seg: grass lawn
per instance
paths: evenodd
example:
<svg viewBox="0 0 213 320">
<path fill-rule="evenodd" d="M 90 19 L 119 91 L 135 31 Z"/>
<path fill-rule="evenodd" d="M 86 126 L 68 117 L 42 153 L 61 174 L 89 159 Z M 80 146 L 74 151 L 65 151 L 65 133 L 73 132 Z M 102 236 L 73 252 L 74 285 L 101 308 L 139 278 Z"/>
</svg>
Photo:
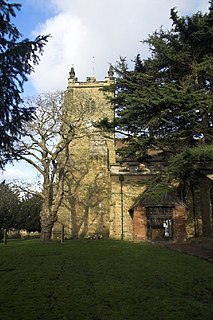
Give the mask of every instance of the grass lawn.
<svg viewBox="0 0 213 320">
<path fill-rule="evenodd" d="M 211 296 L 213 285 L 213 265 L 201 259 L 165 249 L 146 244 L 136 244 L 128 242 L 95 240 L 87 241 L 68 241 L 63 244 L 56 242 L 44 244 L 37 240 L 29 240 L 25 241 L 9 241 L 7 245 L 0 245 L 0 320 L 75 320 L 132 320 L 156 320 L 181 320 L 185 319 L 190 320 L 199 319 L 208 320 L 213 319 L 213 301 Z"/>
</svg>

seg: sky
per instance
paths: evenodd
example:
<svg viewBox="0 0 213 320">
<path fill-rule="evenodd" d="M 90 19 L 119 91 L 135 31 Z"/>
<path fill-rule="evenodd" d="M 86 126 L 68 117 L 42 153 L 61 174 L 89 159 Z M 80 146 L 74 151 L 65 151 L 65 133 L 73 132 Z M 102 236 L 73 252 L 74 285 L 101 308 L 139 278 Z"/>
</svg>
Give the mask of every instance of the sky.
<svg viewBox="0 0 213 320">
<path fill-rule="evenodd" d="M 14 23 L 25 38 L 33 39 L 38 35 L 51 35 L 41 58 L 39 65 L 35 67 L 35 72 L 30 76 L 25 88 L 24 95 L 31 95 L 43 92 L 58 90 L 66 90 L 70 68 L 74 65 L 76 75 L 80 81 L 84 81 L 87 76 L 96 76 L 97 80 L 103 80 L 106 75 L 110 64 L 115 65 L 121 56 L 126 58 L 131 69 L 132 61 L 139 52 L 142 58 L 146 58 L 148 54 L 148 48 L 140 42 L 162 26 L 165 29 L 171 29 L 170 10 L 175 6 L 180 16 L 191 15 L 198 11 L 207 12 L 209 5 L 208 0 L 16 0 L 8 2 L 19 2 L 22 6 L 21 11 L 17 12 Z M 0 180 L 23 179 L 36 179 L 37 173 L 31 171 L 28 165 L 14 163 L 6 167 L 6 171 L 0 176 Z"/>
</svg>

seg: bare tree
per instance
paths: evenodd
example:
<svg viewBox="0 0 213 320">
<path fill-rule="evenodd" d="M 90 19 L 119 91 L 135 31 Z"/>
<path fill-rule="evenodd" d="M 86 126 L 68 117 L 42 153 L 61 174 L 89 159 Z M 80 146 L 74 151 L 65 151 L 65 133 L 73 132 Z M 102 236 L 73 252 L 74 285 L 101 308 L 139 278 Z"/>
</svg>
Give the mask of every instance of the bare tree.
<svg viewBox="0 0 213 320">
<path fill-rule="evenodd" d="M 36 108 L 36 112 L 32 121 L 25 124 L 25 138 L 19 143 L 18 148 L 20 154 L 19 158 L 24 160 L 35 168 L 39 173 L 42 178 L 42 186 L 41 195 L 43 199 L 42 209 L 40 214 L 41 220 L 41 239 L 47 241 L 50 239 L 53 225 L 57 220 L 57 213 L 62 201 L 64 193 L 64 184 L 70 152 L 69 147 L 71 142 L 76 136 L 79 131 L 83 117 L 82 105 L 78 104 L 79 108 L 73 108 L 79 111 L 79 116 L 72 119 L 68 114 L 67 110 L 72 109 L 68 104 L 70 99 L 64 99 L 65 95 L 63 92 L 55 92 L 53 93 L 46 93 L 26 99 L 25 104 L 29 107 Z"/>
</svg>

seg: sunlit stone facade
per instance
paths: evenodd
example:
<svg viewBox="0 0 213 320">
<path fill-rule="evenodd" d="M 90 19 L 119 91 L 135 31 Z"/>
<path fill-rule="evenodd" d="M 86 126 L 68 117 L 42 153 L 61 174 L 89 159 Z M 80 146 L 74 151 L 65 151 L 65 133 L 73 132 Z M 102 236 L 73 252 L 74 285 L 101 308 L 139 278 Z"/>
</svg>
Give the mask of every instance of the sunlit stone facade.
<svg viewBox="0 0 213 320">
<path fill-rule="evenodd" d="M 67 117 L 74 127 L 75 135 L 69 149 L 69 161 L 67 167 L 68 172 L 66 182 L 64 200 L 58 214 L 58 220 L 54 227 L 53 237 L 59 237 L 63 225 L 66 238 L 79 238 L 84 237 L 107 238 L 140 241 L 164 239 L 167 231 L 166 223 L 169 225 L 169 239 L 182 240 L 186 238 L 185 223 L 186 209 L 183 204 L 165 203 L 160 204 L 161 209 L 155 210 L 156 203 L 150 211 L 151 203 L 148 207 L 139 201 L 145 189 L 145 184 L 150 175 L 154 174 L 155 169 L 135 162 L 121 163 L 116 158 L 116 141 L 113 133 L 106 133 L 94 124 L 105 118 L 114 120 L 114 110 L 113 106 L 108 98 L 113 95 L 105 89 L 114 83 L 113 71 L 109 69 L 108 75 L 104 81 L 96 81 L 95 77 L 90 77 L 84 82 L 79 82 L 72 67 L 70 74 L 66 95 L 65 106 Z M 171 213 L 162 215 L 162 210 L 166 211 Z M 147 212 L 154 212 L 153 216 L 149 216 Z M 150 220 L 154 224 L 150 227 Z"/>
</svg>

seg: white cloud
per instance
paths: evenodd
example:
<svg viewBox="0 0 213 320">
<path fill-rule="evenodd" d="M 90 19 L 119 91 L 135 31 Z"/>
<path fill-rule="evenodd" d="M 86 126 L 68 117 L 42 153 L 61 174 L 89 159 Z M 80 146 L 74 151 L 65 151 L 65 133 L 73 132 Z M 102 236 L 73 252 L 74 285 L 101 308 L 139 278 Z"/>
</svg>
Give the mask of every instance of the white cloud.
<svg viewBox="0 0 213 320">
<path fill-rule="evenodd" d="M 151 33 L 162 25 L 164 28 L 168 28 L 172 25 L 169 17 L 171 8 L 176 6 L 181 15 L 190 14 L 200 10 L 206 11 L 208 7 L 208 0 L 170 0 L 104 0 L 50 0 L 49 5 L 55 9 L 55 15 L 38 28 L 37 33 L 42 34 L 46 34 L 50 33 L 52 37 L 45 48 L 45 52 L 40 63 L 31 79 L 37 91 L 42 91 L 66 88 L 68 75 L 71 65 L 74 64 L 77 75 L 82 81 L 93 73 L 93 55 L 95 58 L 95 74 L 98 79 L 103 79 L 106 75 L 109 63 L 114 63 L 118 60 L 120 56 L 126 56 L 129 61 L 135 57 L 137 53 L 141 53 L 143 57 L 147 55 L 147 48 L 144 48 L 140 41 L 146 38 Z"/>
<path fill-rule="evenodd" d="M 51 34 L 51 38 L 49 40 L 39 64 L 35 69 L 36 71 L 31 77 L 37 91 L 44 91 L 56 89 L 61 89 L 65 88 L 67 78 L 71 62 L 74 63 L 78 60 L 79 51 L 83 46 L 84 41 L 86 40 L 88 31 L 80 20 L 69 13 L 64 12 L 59 14 L 48 20 L 41 26 L 37 33 L 44 34 Z"/>
<path fill-rule="evenodd" d="M 0 181 L 4 180 L 4 179 L 8 182 L 16 180 L 21 181 L 23 181 L 34 182 L 38 180 L 38 175 L 36 170 L 32 168 L 33 167 L 24 162 L 20 161 L 19 162 L 15 162 L 14 165 L 7 164 L 4 172 L 0 171 Z"/>
</svg>

